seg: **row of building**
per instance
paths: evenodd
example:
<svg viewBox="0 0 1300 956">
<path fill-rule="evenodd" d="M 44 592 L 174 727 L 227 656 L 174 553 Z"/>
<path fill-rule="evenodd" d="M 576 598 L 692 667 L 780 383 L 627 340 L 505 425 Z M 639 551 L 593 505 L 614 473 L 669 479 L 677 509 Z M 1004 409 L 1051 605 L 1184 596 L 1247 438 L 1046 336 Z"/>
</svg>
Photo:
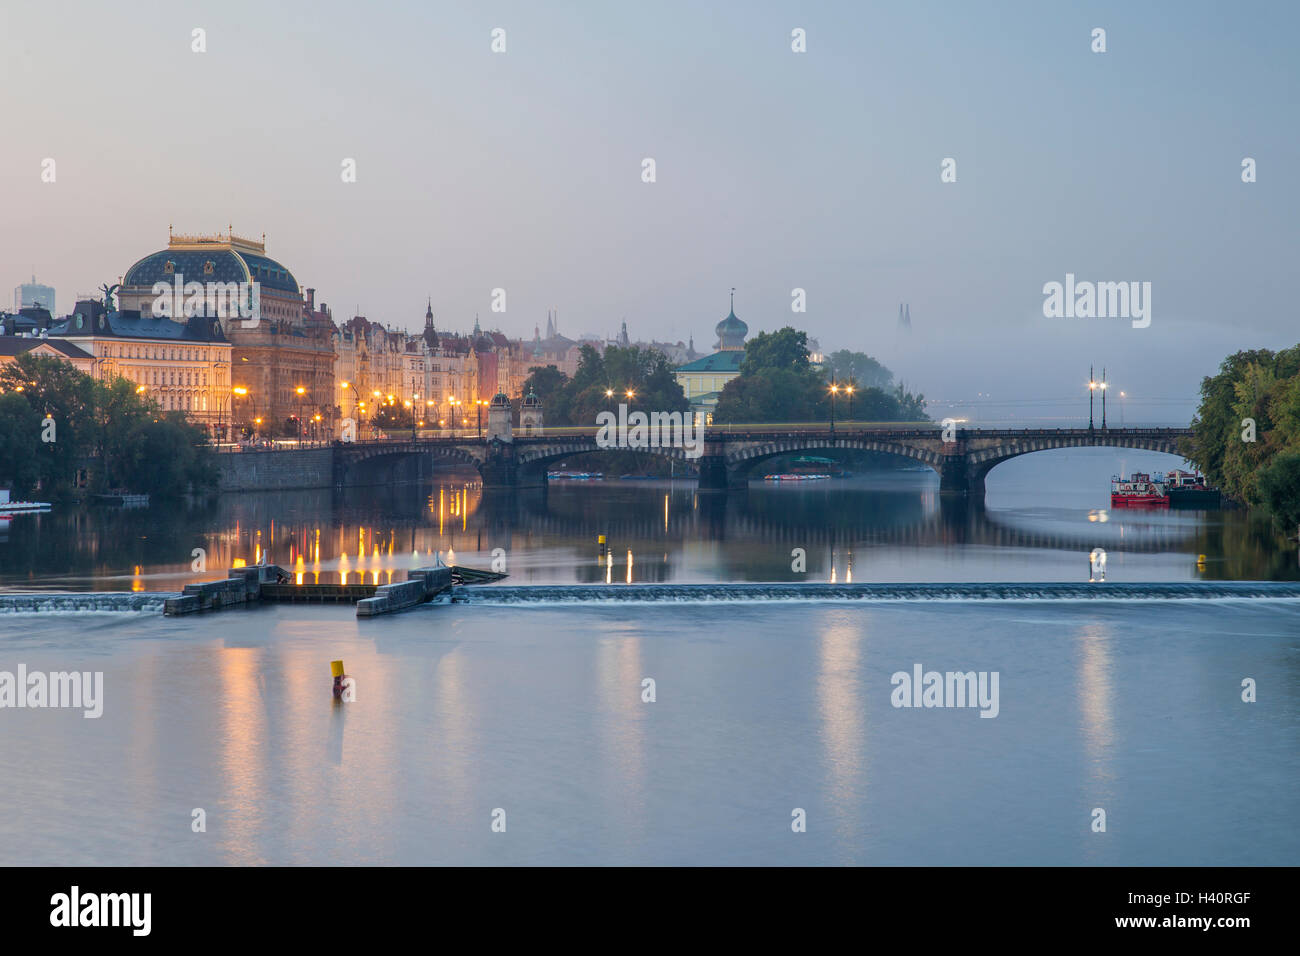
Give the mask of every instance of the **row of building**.
<svg viewBox="0 0 1300 956">
<path fill-rule="evenodd" d="M 124 377 L 166 410 L 184 411 L 220 441 L 252 434 L 335 438 L 348 418 L 366 428 L 382 405 L 407 408 L 426 427 L 472 424 L 498 392 L 518 400 L 531 369 L 552 364 L 570 376 L 576 372 L 582 347 L 639 344 L 657 348 L 669 358 L 694 407 L 707 413 L 726 381 L 738 374 L 747 328 L 732 312 L 717 325 L 718 343 L 713 355 L 699 356 L 692 343 L 630 342 L 625 322 L 616 340 L 560 335 L 555 314 L 547 314 L 545 337 L 537 327 L 531 342 L 481 328 L 478 318 L 468 333 L 439 331 L 428 301 L 421 332 L 410 332 L 356 316 L 339 323 L 312 287 L 301 287 L 292 272 L 266 254 L 265 243 L 227 233 L 219 236 L 170 236 L 167 247 L 133 263 L 116 286 L 103 288 L 101 297 L 81 297 L 70 314 L 57 319 L 38 297 L 54 302 L 54 289 L 19 287 L 14 313 L 0 313 L 0 363 L 28 351 L 58 356 L 103 381 Z"/>
</svg>

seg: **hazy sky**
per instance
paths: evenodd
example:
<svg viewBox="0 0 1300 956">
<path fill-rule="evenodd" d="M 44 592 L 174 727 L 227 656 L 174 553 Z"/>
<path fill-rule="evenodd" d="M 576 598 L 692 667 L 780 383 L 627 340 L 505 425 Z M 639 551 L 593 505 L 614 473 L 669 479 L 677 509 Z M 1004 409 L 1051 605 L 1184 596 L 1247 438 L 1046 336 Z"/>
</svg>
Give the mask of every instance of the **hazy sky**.
<svg viewBox="0 0 1300 956">
<path fill-rule="evenodd" d="M 474 320 L 525 337 L 556 307 L 561 331 L 613 333 L 625 317 L 633 338 L 687 338 L 706 349 L 735 285 L 737 312 L 755 331 L 796 324 L 830 347 L 867 350 L 929 396 L 1028 403 L 978 406 L 986 420 L 1059 414 L 1058 398 L 1085 409 L 1088 362 L 1107 366 L 1113 387 L 1129 392 L 1129 420 L 1185 420 L 1201 377 L 1235 349 L 1300 342 L 1297 303 L 1297 3 L 671 3 L 584 2 L 458 3 L 65 2 L 6 0 L 0 8 L 0 100 L 6 146 L 0 153 L 0 302 L 32 274 L 57 288 L 60 308 L 165 245 L 169 222 L 180 232 L 266 233 L 268 249 L 343 320 L 358 308 L 371 319 L 417 329 L 430 295 L 440 328 L 467 329 Z M 1042 285 L 1070 273 L 1087 280 L 1152 282 L 1152 325 L 1138 330 L 1122 319 L 1044 319 Z M 895 329 L 899 301 L 911 303 L 911 336 Z M 791 289 L 807 290 L 807 314 L 791 313 Z M 957 160 L 957 183 L 939 182 L 944 157 Z M 1241 182 L 1242 158 L 1257 160 L 1258 182 Z M 507 290 L 507 312 L 489 311 L 494 287 Z M 1093 27 L 1106 29 L 1107 53 L 1091 52 Z M 807 53 L 791 52 L 793 28 L 807 30 Z M 356 159 L 357 183 L 341 182 L 342 159 Z M 507 53 L 490 52 L 494 27 L 505 28 Z M 191 52 L 193 28 L 206 29 L 207 53 Z M 656 160 L 657 182 L 641 182 L 642 158 Z M 56 159 L 56 183 L 40 182 L 44 158 Z"/>
</svg>

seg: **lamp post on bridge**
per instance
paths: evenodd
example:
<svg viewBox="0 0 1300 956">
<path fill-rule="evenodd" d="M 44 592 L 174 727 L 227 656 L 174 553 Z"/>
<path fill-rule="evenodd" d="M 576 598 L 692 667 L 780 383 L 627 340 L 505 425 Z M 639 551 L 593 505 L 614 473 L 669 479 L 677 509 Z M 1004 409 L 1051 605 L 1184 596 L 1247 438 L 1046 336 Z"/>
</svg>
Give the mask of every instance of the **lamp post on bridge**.
<svg viewBox="0 0 1300 956">
<path fill-rule="evenodd" d="M 1106 376 L 1106 371 L 1103 367 L 1103 376 L 1100 384 L 1102 403 L 1102 431 L 1107 430 L 1106 417 L 1106 391 L 1107 387 Z"/>
<path fill-rule="evenodd" d="M 1088 384 L 1089 392 L 1089 431 L 1094 431 L 1094 394 L 1099 384 L 1095 379 L 1094 369 L 1090 365 L 1090 379 Z"/>
<path fill-rule="evenodd" d="M 835 398 L 840 388 L 833 378 L 829 388 L 831 402 L 830 425 L 830 432 L 833 436 L 835 429 Z"/>
</svg>

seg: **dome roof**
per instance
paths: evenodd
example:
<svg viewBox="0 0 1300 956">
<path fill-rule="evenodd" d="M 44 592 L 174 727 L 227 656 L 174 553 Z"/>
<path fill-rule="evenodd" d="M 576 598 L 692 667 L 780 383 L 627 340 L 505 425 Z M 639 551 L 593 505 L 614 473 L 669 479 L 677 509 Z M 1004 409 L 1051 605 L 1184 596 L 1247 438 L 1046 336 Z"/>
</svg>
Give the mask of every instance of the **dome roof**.
<svg viewBox="0 0 1300 956">
<path fill-rule="evenodd" d="M 512 406 L 509 398 L 503 390 L 499 390 L 490 402 L 490 406 L 499 408 L 503 407 L 508 408 Z"/>
<path fill-rule="evenodd" d="M 734 314 L 734 307 L 729 314 L 714 327 L 719 339 L 717 349 L 738 349 L 743 348 L 745 338 L 748 332 L 748 326 Z"/>
<path fill-rule="evenodd" d="M 295 277 L 282 264 L 266 256 L 262 245 L 235 237 L 227 239 L 218 237 L 187 240 L 177 236 L 165 249 L 140 259 L 129 268 L 123 278 L 122 286 L 151 286 L 156 282 L 172 283 L 177 275 L 183 276 L 183 282 L 257 282 L 264 288 L 299 297 L 301 292 Z"/>
<path fill-rule="evenodd" d="M 535 393 L 535 391 L 530 388 L 528 395 L 522 400 L 522 406 L 530 408 L 539 407 L 541 406 L 541 401 Z"/>
</svg>

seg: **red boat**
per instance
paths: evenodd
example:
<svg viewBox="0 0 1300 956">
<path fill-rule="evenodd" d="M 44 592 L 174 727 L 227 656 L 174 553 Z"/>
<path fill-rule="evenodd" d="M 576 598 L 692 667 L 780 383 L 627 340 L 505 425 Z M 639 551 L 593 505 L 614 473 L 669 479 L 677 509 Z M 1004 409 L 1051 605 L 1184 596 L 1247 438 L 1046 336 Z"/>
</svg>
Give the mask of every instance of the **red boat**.
<svg viewBox="0 0 1300 956">
<path fill-rule="evenodd" d="M 1169 508 L 1170 499 L 1165 483 L 1154 481 L 1149 473 L 1135 473 L 1126 479 L 1119 475 L 1111 478 L 1111 507 L 1140 507 Z"/>
</svg>

